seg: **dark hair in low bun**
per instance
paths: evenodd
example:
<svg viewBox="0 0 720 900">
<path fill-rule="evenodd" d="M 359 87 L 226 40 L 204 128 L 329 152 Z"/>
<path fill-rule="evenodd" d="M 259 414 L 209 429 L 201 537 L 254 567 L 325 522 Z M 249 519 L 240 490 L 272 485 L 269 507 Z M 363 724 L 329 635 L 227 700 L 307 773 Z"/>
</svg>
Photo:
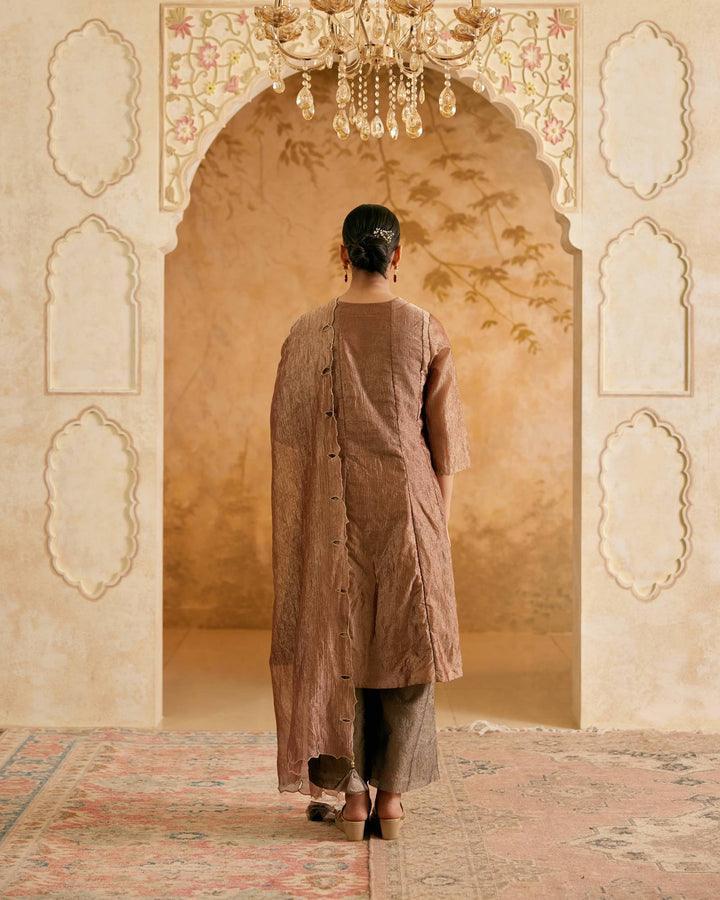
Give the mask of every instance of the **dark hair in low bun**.
<svg viewBox="0 0 720 900">
<path fill-rule="evenodd" d="M 393 212 L 384 206 L 375 204 L 363 204 L 352 210 L 345 218 L 342 231 L 342 239 L 353 267 L 370 272 L 386 273 L 393 254 L 399 243 L 400 237 L 399 221 Z"/>
</svg>

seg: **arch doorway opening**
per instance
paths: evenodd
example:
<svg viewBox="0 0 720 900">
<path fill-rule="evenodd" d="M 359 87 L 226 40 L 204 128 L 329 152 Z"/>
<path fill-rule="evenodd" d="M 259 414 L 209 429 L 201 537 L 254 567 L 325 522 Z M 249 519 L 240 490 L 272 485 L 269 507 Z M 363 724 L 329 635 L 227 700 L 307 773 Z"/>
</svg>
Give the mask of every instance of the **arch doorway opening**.
<svg viewBox="0 0 720 900">
<path fill-rule="evenodd" d="M 470 439 L 472 466 L 456 476 L 450 527 L 465 676 L 437 687 L 438 728 L 482 719 L 512 725 L 572 726 L 573 526 L 573 364 L 577 354 L 573 329 L 579 259 L 568 245 L 531 138 L 486 99 L 458 82 L 456 117 L 446 121 L 437 110 L 442 74 L 426 72 L 425 134 L 418 140 L 338 141 L 332 130 L 334 79 L 328 71 L 313 76 L 316 118 L 305 123 L 294 104 L 300 78 L 289 78 L 283 95 L 265 91 L 235 115 L 211 145 L 194 178 L 190 204 L 179 227 L 177 248 L 165 258 L 164 584 L 165 660 L 163 728 L 274 731 L 268 665 L 272 603 L 269 406 L 281 343 L 296 316 L 343 291 L 343 272 L 337 253 L 343 216 L 359 202 L 383 203 L 398 212 L 405 252 L 396 292 L 433 313 L 443 322 L 452 342 Z"/>
</svg>

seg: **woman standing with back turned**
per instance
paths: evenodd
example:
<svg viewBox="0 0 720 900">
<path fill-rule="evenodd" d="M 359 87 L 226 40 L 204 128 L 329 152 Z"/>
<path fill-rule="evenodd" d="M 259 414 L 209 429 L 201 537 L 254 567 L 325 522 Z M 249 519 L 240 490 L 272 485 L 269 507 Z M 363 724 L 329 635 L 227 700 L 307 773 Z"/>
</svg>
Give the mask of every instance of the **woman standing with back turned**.
<svg viewBox="0 0 720 900">
<path fill-rule="evenodd" d="M 353 278 L 345 294 L 298 317 L 282 346 L 271 407 L 274 610 L 270 663 L 277 725 L 279 790 L 303 791 L 315 797 L 345 793 L 345 804 L 335 819 L 349 840 L 362 839 L 368 823 L 377 819 L 383 838 L 396 839 L 405 816 L 400 794 L 439 779 L 433 684 L 462 676 L 448 521 L 454 472 L 470 467 L 468 441 L 450 343 L 441 322 L 432 314 L 393 293 L 401 251 L 397 216 L 383 206 L 365 204 L 351 211 L 344 221 L 340 259 Z M 372 814 L 369 784 L 378 789 Z"/>
</svg>

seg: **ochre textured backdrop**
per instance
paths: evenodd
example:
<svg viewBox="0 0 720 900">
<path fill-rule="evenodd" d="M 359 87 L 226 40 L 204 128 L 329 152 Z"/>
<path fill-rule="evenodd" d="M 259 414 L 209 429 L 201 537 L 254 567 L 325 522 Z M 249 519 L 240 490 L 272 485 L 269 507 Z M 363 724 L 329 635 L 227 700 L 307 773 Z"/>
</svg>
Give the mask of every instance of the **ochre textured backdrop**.
<svg viewBox="0 0 720 900">
<path fill-rule="evenodd" d="M 280 347 L 292 321 L 305 310 L 325 302 L 344 288 L 336 247 L 344 214 L 361 202 L 390 205 L 400 216 L 404 247 L 397 292 L 440 317 L 452 341 L 469 428 L 472 468 L 456 475 L 451 530 L 460 623 L 464 630 L 566 631 L 570 629 L 571 521 L 572 259 L 563 249 L 544 177 L 527 136 L 480 96 L 457 83 L 458 113 L 452 121 L 440 118 L 436 102 L 443 78 L 431 72 L 426 78 L 425 134 L 418 140 L 339 142 L 332 131 L 334 85 L 326 73 L 313 77 L 316 117 L 304 123 L 294 103 L 299 79 L 289 79 L 284 95 L 265 92 L 241 110 L 215 141 L 194 178 L 191 203 L 180 226 L 178 247 L 166 261 L 165 432 L 165 623 L 267 628 L 271 614 L 269 405 Z"/>
</svg>

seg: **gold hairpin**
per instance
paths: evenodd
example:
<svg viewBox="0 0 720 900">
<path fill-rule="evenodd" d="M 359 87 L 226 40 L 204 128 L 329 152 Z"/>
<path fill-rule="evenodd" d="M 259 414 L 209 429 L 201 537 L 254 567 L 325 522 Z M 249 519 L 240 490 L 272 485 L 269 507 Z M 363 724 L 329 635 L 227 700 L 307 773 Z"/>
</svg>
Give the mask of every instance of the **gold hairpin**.
<svg viewBox="0 0 720 900">
<path fill-rule="evenodd" d="M 392 242 L 393 237 L 393 233 L 391 230 L 378 227 L 373 229 L 373 236 L 381 236 L 388 243 Z"/>
</svg>

